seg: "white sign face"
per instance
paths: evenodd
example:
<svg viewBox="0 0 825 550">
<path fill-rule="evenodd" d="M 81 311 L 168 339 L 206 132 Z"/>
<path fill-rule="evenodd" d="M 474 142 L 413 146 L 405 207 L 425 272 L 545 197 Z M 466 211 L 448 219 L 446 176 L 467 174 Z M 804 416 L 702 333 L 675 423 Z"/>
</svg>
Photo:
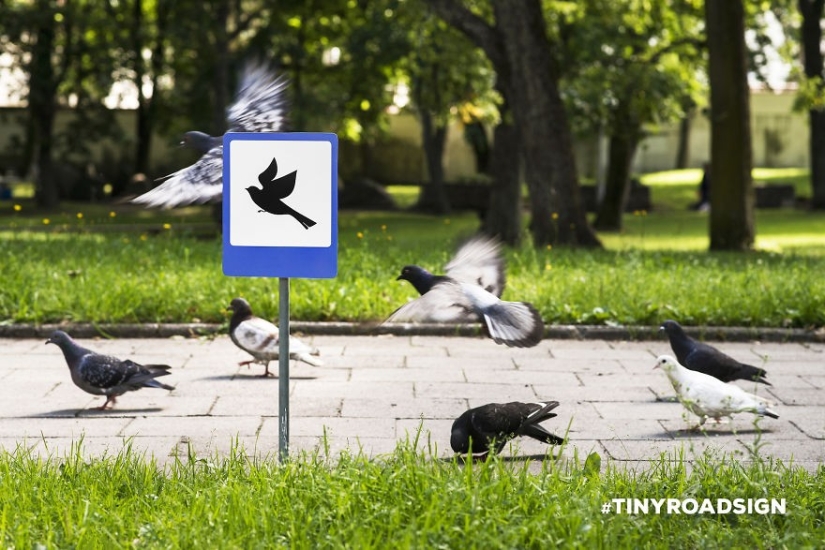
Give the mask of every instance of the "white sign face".
<svg viewBox="0 0 825 550">
<path fill-rule="evenodd" d="M 229 144 L 230 218 L 229 233 L 230 243 L 234 246 L 293 247 L 329 247 L 332 241 L 332 199 L 330 191 L 332 147 L 328 141 L 233 140 Z"/>
</svg>

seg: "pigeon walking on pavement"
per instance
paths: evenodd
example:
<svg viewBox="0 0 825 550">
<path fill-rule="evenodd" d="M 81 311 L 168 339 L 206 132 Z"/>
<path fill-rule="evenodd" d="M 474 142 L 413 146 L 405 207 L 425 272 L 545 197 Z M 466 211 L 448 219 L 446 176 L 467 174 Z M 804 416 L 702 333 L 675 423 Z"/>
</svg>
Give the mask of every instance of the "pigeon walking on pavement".
<svg viewBox="0 0 825 550">
<path fill-rule="evenodd" d="M 527 436 L 552 445 L 562 444 L 564 439 L 547 431 L 540 423 L 557 415 L 551 411 L 560 404 L 556 401 L 529 403 L 514 402 L 503 404 L 493 403 L 467 410 L 453 422 L 450 443 L 454 452 L 462 454 L 472 454 L 476 456 L 486 456 L 488 452 L 499 453 L 508 441 L 519 436 Z"/>
<path fill-rule="evenodd" d="M 665 331 L 670 341 L 671 347 L 679 363 L 689 369 L 712 376 L 724 382 L 729 382 L 737 379 L 755 381 L 769 386 L 771 385 L 766 379 L 767 374 L 764 369 L 741 363 L 710 345 L 697 341 L 688 336 L 677 322 L 672 320 L 667 320 L 660 326 L 660 331 Z"/>
<path fill-rule="evenodd" d="M 135 198 L 133 202 L 153 207 L 169 208 L 195 203 L 217 202 L 222 198 L 223 186 L 222 180 L 223 136 L 213 136 L 197 131 L 190 131 L 185 134 L 181 145 L 192 148 L 203 154 L 194 164 L 168 175 L 164 182 L 150 191 Z M 264 64 L 248 63 L 245 67 L 235 102 L 227 108 L 227 127 L 230 132 L 277 132 L 283 130 L 286 114 L 285 91 L 287 87 L 287 80 L 276 75 Z"/>
<path fill-rule="evenodd" d="M 511 347 L 532 347 L 538 344 L 543 337 L 544 325 L 540 315 L 531 304 L 524 302 L 510 302 L 499 299 L 505 287 L 504 263 L 499 241 L 485 237 L 475 237 L 461 247 L 453 258 L 445 267 L 445 275 L 435 275 L 417 265 L 405 265 L 396 280 L 408 280 L 422 296 L 398 308 L 385 322 L 428 322 L 443 323 L 482 322 L 486 332 L 497 344 L 504 344 Z"/>
<path fill-rule="evenodd" d="M 663 355 L 658 357 L 654 368 L 662 368 L 677 393 L 679 400 L 687 410 L 700 417 L 700 424 L 692 429 L 699 429 L 708 418 L 713 418 L 718 422 L 725 416 L 731 418 L 735 412 L 750 412 L 758 415 L 779 418 L 777 414 L 769 408 L 773 404 L 765 399 L 747 392 L 735 385 L 723 382 L 712 376 L 685 368 L 673 356 Z"/>
<path fill-rule="evenodd" d="M 296 184 L 297 170 L 276 179 L 278 168 L 277 162 L 274 157 L 270 164 L 258 177 L 261 188 L 251 186 L 246 189 L 254 203 L 261 208 L 261 212 L 265 212 L 275 215 L 290 215 L 306 229 L 316 225 L 315 221 L 296 211 L 281 200 L 292 194 Z"/>
<path fill-rule="evenodd" d="M 52 333 L 46 344 L 55 344 L 61 349 L 70 370 L 72 381 L 81 389 L 91 394 L 107 396 L 107 400 L 98 410 L 105 410 L 110 404 L 114 406 L 116 398 L 127 392 L 147 388 L 157 388 L 171 391 L 176 388 L 157 381 L 157 377 L 169 375 L 170 366 L 153 364 L 141 365 L 129 360 L 121 360 L 116 357 L 98 354 L 77 344 L 67 333 L 58 330 Z"/>
<path fill-rule="evenodd" d="M 229 332 L 230 337 L 234 344 L 253 356 L 252 360 L 241 362 L 241 366 L 257 363 L 265 364 L 265 371 L 263 377 L 271 376 L 268 367 L 270 361 L 278 360 L 280 356 L 278 327 L 268 321 L 253 315 L 252 309 L 247 301 L 242 298 L 234 298 L 228 307 L 233 313 L 230 319 Z M 307 363 L 313 366 L 323 366 L 323 362 L 315 357 L 319 355 L 319 349 L 311 347 L 294 337 L 290 336 L 289 341 L 290 358 Z"/>
</svg>

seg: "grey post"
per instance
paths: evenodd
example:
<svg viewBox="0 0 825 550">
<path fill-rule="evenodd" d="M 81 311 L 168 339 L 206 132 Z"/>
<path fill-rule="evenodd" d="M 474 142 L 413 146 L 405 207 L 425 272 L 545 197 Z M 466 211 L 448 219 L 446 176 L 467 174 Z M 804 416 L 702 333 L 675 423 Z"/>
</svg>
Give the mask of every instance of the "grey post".
<svg viewBox="0 0 825 550">
<path fill-rule="evenodd" d="M 289 278 L 281 277 L 279 281 L 279 457 L 282 462 L 286 461 L 288 457 L 289 435 L 289 366 L 290 362 L 289 339 Z"/>
</svg>

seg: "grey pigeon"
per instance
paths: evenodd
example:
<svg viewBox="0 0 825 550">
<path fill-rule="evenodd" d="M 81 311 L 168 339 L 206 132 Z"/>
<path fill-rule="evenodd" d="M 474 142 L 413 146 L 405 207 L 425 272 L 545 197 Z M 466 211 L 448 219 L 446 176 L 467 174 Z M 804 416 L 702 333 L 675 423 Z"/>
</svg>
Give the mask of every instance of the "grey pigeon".
<svg viewBox="0 0 825 550">
<path fill-rule="evenodd" d="M 164 182 L 150 191 L 134 199 L 133 202 L 153 207 L 168 208 L 195 203 L 216 202 L 222 198 L 223 186 L 222 180 L 223 136 L 211 136 L 202 132 L 190 131 L 185 134 L 181 144 L 199 151 L 203 155 L 195 163 L 166 177 Z M 286 114 L 286 103 L 284 95 L 287 85 L 286 79 L 277 76 L 264 64 L 248 63 L 245 68 L 235 101 L 227 110 L 227 129 L 232 132 L 273 132 L 282 131 Z"/>
<path fill-rule="evenodd" d="M 529 403 L 513 402 L 504 404 L 492 403 L 468 410 L 456 419 L 452 427 L 450 443 L 454 452 L 463 454 L 468 453 L 478 456 L 484 456 L 489 452 L 499 453 L 507 442 L 518 436 L 527 436 L 552 445 L 562 444 L 564 439 L 549 432 L 539 424 L 558 415 L 550 412 L 560 404 L 556 401 L 547 402 Z"/>
<path fill-rule="evenodd" d="M 279 337 L 279 328 L 268 321 L 253 315 L 252 310 L 248 302 L 242 298 L 234 298 L 228 307 L 233 313 L 230 319 L 229 334 L 231 339 L 235 345 L 253 356 L 253 360 L 241 362 L 241 366 L 253 363 L 260 363 L 265 365 L 264 377 L 271 375 L 268 368 L 268 362 L 278 360 L 280 356 Z M 319 355 L 319 350 L 311 347 L 294 337 L 290 336 L 289 341 L 290 358 L 304 362 L 314 366 L 322 366 L 323 362 L 313 356 Z"/>
<path fill-rule="evenodd" d="M 745 391 L 736 385 L 725 383 L 712 376 L 685 368 L 673 356 L 663 355 L 658 357 L 654 368 L 663 368 L 684 407 L 700 417 L 700 424 L 692 429 L 697 429 L 703 425 L 708 418 L 714 418 L 718 423 L 723 416 L 731 417 L 735 412 L 750 412 L 758 415 L 779 418 L 777 414 L 769 408 L 772 404 L 770 401 Z"/>
<path fill-rule="evenodd" d="M 751 365 L 741 363 L 710 345 L 697 341 L 688 336 L 677 322 L 672 320 L 667 320 L 660 326 L 660 331 L 665 331 L 670 341 L 671 347 L 679 363 L 689 369 L 712 376 L 724 382 L 729 382 L 737 379 L 755 381 L 770 386 L 771 384 L 764 378 L 768 375 L 765 370 Z"/>
<path fill-rule="evenodd" d="M 147 387 L 164 389 L 171 391 L 174 387 L 159 382 L 155 378 L 170 374 L 168 365 L 141 365 L 129 360 L 121 360 L 116 357 L 98 354 L 77 344 L 67 333 L 58 330 L 53 332 L 46 344 L 55 344 L 61 349 L 69 368 L 72 380 L 79 388 L 93 395 L 106 395 L 108 400 L 98 409 L 103 411 L 110 405 L 114 406 L 116 398 L 127 392 Z"/>
<path fill-rule="evenodd" d="M 405 265 L 397 279 L 409 281 L 422 296 L 402 306 L 392 313 L 386 322 L 428 322 L 441 323 L 482 322 L 486 332 L 496 343 L 514 347 L 532 347 L 538 344 L 543 337 L 544 325 L 540 315 L 531 304 L 524 302 L 510 302 L 499 299 L 505 287 L 504 263 L 501 254 L 501 245 L 497 240 L 484 237 L 475 237 L 461 247 L 453 258 L 445 267 L 445 275 L 435 275 L 417 265 Z"/>
</svg>

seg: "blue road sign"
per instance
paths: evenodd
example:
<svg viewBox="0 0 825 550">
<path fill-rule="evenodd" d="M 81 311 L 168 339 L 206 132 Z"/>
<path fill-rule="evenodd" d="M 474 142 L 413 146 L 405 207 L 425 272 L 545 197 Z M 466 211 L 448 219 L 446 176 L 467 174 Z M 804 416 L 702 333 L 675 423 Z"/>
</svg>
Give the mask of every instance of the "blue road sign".
<svg viewBox="0 0 825 550">
<path fill-rule="evenodd" d="M 223 160 L 223 270 L 227 276 L 241 276 L 296 278 L 333 278 L 337 275 L 338 139 L 333 133 L 226 133 L 224 137 Z"/>
</svg>

